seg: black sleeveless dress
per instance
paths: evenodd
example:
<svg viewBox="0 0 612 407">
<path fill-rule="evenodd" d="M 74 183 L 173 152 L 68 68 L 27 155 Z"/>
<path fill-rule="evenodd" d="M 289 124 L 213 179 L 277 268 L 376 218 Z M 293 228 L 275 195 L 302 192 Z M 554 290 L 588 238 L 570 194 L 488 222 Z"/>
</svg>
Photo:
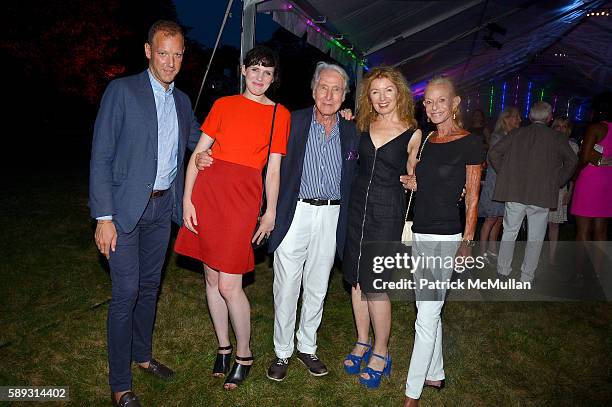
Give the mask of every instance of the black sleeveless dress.
<svg viewBox="0 0 612 407">
<path fill-rule="evenodd" d="M 362 133 L 359 148 L 359 169 L 352 186 L 348 212 L 348 220 L 347 235 L 343 257 L 343 269 L 344 279 L 353 286 L 360 282 L 359 260 L 364 243 L 378 241 L 400 241 L 402 234 L 406 209 L 406 193 L 398 178 L 406 173 L 406 167 L 408 158 L 407 147 L 414 130 L 409 129 L 376 150 L 369 133 Z"/>
</svg>

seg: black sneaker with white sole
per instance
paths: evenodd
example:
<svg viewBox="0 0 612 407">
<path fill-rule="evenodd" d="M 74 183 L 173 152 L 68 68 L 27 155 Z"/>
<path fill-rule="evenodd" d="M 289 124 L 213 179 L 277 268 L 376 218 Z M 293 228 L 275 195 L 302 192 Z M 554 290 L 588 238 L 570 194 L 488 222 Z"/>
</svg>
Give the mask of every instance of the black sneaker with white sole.
<svg viewBox="0 0 612 407">
<path fill-rule="evenodd" d="M 276 358 L 272 363 L 269 368 L 267 372 L 267 377 L 272 380 L 277 381 L 282 381 L 287 376 L 288 366 L 288 359 L 284 358 Z"/>
<path fill-rule="evenodd" d="M 323 376 L 328 374 L 328 370 L 324 363 L 320 361 L 316 354 L 311 354 L 303 353 L 298 351 L 297 354 L 298 359 L 308 368 L 311 375 L 316 376 Z"/>
</svg>

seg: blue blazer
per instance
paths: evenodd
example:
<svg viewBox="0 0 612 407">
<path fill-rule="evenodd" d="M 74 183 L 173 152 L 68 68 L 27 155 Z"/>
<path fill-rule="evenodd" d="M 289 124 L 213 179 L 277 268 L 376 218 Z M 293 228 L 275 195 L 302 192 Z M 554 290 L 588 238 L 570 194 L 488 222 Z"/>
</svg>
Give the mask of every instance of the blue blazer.
<svg viewBox="0 0 612 407">
<path fill-rule="evenodd" d="M 89 203 L 91 216 L 95 218 L 112 214 L 115 224 L 126 234 L 133 230 L 143 213 L 150 198 L 157 172 L 158 138 L 156 106 L 147 70 L 139 74 L 114 80 L 108 86 L 104 93 L 95 123 L 90 166 Z M 178 120 L 179 135 L 178 140 L 177 174 L 170 189 L 174 199 L 172 220 L 180 225 L 182 221 L 182 200 L 184 184 L 184 174 L 183 165 L 186 147 L 194 150 L 201 133 L 191 108 L 191 103 L 187 95 L 175 87 L 173 93 Z"/>
<path fill-rule="evenodd" d="M 277 205 L 277 214 L 275 222 L 275 227 L 270 237 L 268 248 L 270 253 L 274 252 L 286 235 L 292 222 L 294 216 L 299 194 L 307 141 L 313 113 L 313 107 L 291 112 L 291 124 L 286 156 L 282 160 L 281 166 L 279 195 Z M 341 191 L 341 202 L 336 234 L 336 245 L 338 257 L 342 258 L 347 227 L 348 207 L 351 186 L 357 171 L 357 153 L 359 142 L 359 134 L 354 124 L 341 118 L 339 124 L 342 160 L 340 193 Z"/>
</svg>

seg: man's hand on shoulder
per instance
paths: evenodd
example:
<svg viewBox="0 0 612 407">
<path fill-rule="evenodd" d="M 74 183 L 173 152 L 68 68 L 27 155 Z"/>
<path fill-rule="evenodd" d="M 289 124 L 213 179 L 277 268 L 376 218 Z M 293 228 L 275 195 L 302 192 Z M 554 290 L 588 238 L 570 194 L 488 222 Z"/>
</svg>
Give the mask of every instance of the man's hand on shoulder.
<svg viewBox="0 0 612 407">
<path fill-rule="evenodd" d="M 109 259 L 111 251 L 115 251 L 116 247 L 117 237 L 117 233 L 116 228 L 112 220 L 98 220 L 95 233 L 95 239 L 96 245 L 99 251 L 108 259 Z"/>
</svg>

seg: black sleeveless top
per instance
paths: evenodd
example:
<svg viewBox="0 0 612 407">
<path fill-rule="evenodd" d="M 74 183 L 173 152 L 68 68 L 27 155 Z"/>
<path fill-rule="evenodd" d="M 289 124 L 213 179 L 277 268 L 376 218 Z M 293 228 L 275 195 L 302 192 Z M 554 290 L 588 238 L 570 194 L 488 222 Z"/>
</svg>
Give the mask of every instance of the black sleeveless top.
<svg viewBox="0 0 612 407">
<path fill-rule="evenodd" d="M 420 161 L 416 167 L 416 175 L 418 188 L 414 195 L 414 217 L 412 231 L 416 233 L 429 234 L 449 235 L 461 233 L 462 229 L 459 210 L 457 205 L 466 182 L 466 165 L 482 164 L 485 157 L 485 146 L 480 135 L 470 134 L 454 141 L 443 143 L 434 143 L 428 142 L 424 145 Z"/>
</svg>

